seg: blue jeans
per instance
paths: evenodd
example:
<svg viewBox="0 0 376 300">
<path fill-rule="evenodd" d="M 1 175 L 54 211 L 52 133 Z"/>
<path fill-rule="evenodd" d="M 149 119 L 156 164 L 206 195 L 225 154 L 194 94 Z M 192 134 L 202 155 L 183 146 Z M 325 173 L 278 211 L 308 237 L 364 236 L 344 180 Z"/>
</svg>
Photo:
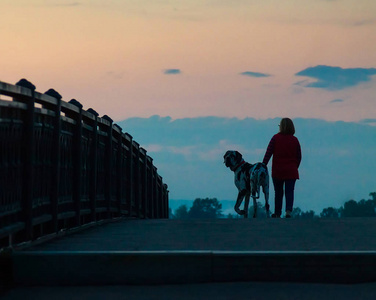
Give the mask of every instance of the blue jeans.
<svg viewBox="0 0 376 300">
<path fill-rule="evenodd" d="M 284 187 L 285 187 L 286 209 L 286 211 L 288 211 L 292 212 L 294 201 L 294 190 L 296 179 L 283 180 L 274 178 L 273 179 L 272 177 L 275 191 L 275 214 L 280 217 L 282 210 L 282 204 L 284 191 Z"/>
</svg>

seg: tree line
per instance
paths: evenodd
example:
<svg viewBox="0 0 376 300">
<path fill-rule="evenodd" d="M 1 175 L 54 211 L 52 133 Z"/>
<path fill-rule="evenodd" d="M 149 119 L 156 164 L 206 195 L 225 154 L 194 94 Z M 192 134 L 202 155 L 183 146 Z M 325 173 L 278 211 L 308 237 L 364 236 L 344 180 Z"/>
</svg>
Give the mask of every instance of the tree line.
<svg viewBox="0 0 376 300">
<path fill-rule="evenodd" d="M 177 208 L 173 214 L 170 209 L 170 218 L 179 219 L 196 219 L 219 218 L 223 218 L 222 209 L 222 204 L 215 198 L 209 199 L 211 198 L 200 199 L 202 198 L 198 198 L 194 200 L 192 206 L 188 209 L 187 205 L 182 205 Z"/>
<path fill-rule="evenodd" d="M 372 198 L 366 200 L 364 199 L 359 201 L 351 200 L 344 203 L 344 205 L 339 208 L 329 207 L 323 209 L 320 214 L 316 214 L 313 210 L 303 211 L 298 207 L 294 208 L 292 214 L 292 218 L 302 219 L 325 218 L 335 218 L 358 217 L 376 217 L 376 192 L 372 192 L 368 195 Z M 181 205 L 174 211 L 170 210 L 170 218 L 177 219 L 197 219 L 220 218 L 243 218 L 235 213 L 224 215 L 222 211 L 222 204 L 215 198 L 196 198 L 190 208 L 185 205 Z M 266 213 L 264 207 L 260 202 L 257 202 L 258 208 L 258 218 L 266 218 Z M 250 202 L 249 215 L 253 216 L 253 206 Z"/>
</svg>

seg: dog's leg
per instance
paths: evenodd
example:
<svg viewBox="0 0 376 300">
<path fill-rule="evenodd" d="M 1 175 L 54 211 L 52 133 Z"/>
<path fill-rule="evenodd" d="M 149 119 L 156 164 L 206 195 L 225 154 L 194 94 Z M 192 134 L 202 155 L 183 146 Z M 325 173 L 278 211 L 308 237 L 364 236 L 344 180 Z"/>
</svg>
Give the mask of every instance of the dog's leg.
<svg viewBox="0 0 376 300">
<path fill-rule="evenodd" d="M 254 178 L 255 177 L 251 178 L 250 187 L 251 192 L 250 193 L 251 198 L 252 196 L 253 202 L 253 218 L 256 218 L 257 216 L 257 203 L 256 198 L 257 200 L 257 196 L 256 181 L 255 183 Z"/>
<path fill-rule="evenodd" d="M 265 201 L 265 205 L 266 215 L 268 219 L 270 216 L 270 207 L 268 199 L 269 199 L 269 193 L 268 191 L 264 191 Z"/>
<path fill-rule="evenodd" d="M 271 217 L 270 216 L 270 212 L 269 197 L 269 177 L 266 177 L 265 182 L 263 186 L 263 191 L 265 198 L 265 206 L 267 218 Z"/>
<path fill-rule="evenodd" d="M 240 215 L 244 215 L 245 213 L 245 211 L 244 210 L 240 210 L 240 206 L 242 202 L 244 197 L 246 194 L 246 190 L 243 190 L 239 192 L 236 203 L 234 207 L 234 210 Z"/>
<path fill-rule="evenodd" d="M 250 199 L 250 193 L 247 193 L 245 197 L 244 208 L 244 218 L 248 218 L 249 201 Z"/>
<path fill-rule="evenodd" d="M 256 196 L 255 198 L 252 194 L 253 203 L 254 211 L 253 218 L 256 218 L 257 216 L 257 203 Z"/>
</svg>

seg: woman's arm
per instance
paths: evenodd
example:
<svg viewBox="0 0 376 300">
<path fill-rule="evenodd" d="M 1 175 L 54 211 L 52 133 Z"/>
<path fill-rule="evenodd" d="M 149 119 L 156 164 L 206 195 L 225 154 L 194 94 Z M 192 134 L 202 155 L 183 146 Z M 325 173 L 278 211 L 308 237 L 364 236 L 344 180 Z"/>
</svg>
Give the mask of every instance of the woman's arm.
<svg viewBox="0 0 376 300">
<path fill-rule="evenodd" d="M 263 159 L 263 163 L 266 165 L 267 165 L 270 159 L 274 152 L 275 139 L 274 135 L 270 141 L 265 154 Z"/>
</svg>

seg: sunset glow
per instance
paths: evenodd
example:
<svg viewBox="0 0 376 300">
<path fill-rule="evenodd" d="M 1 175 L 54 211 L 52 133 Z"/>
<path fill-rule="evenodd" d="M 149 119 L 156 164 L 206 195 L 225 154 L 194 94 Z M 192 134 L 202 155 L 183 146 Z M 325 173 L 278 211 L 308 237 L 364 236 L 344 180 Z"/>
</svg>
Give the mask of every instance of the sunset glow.
<svg viewBox="0 0 376 300">
<path fill-rule="evenodd" d="M 102 115 L 107 114 L 118 120 L 136 116 L 146 117 L 157 114 L 174 118 L 204 116 L 245 117 L 264 118 L 285 116 L 336 120 L 355 121 L 376 116 L 376 77 L 374 73 L 367 77 L 366 73 L 376 67 L 376 2 L 372 0 L 238 0 L 234 1 L 216 0 L 192 0 L 174 1 L 156 0 L 120 1 L 80 0 L 76 1 L 52 0 L 2 0 L 0 4 L 1 15 L 0 28 L 2 40 L 0 81 L 13 83 L 24 77 L 37 86 L 38 91 L 43 92 L 50 88 L 56 89 L 66 101 L 75 98 L 83 104 L 85 109 L 92 107 Z M 336 89 L 321 87 L 309 87 L 317 78 L 295 75 L 305 69 L 318 66 L 340 67 L 343 84 Z M 347 85 L 355 77 L 360 79 L 356 83 Z M 352 71 L 360 68 L 358 74 Z"/>
</svg>

